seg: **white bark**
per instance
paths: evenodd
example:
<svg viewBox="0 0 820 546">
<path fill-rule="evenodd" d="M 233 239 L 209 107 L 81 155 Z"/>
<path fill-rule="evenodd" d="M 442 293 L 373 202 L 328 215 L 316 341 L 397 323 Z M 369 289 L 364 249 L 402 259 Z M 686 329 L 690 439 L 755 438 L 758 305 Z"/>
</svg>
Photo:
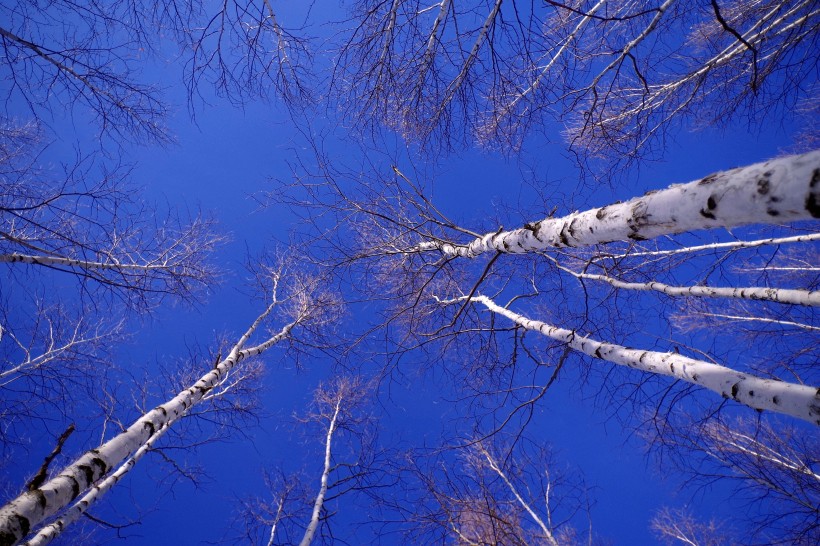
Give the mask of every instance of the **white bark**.
<svg viewBox="0 0 820 546">
<path fill-rule="evenodd" d="M 787 328 L 799 328 L 811 331 L 820 331 L 820 327 L 798 322 L 792 321 L 768 318 L 766 317 L 732 315 L 699 311 L 695 313 L 702 316 L 740 322 L 759 322 L 778 325 Z"/>
<path fill-rule="evenodd" d="M 618 260 L 628 258 L 654 256 L 663 256 L 704 251 L 745 249 L 768 245 L 775 245 L 816 241 L 820 240 L 820 233 L 776 238 L 771 238 L 748 241 L 733 241 L 700 245 L 662 250 L 628 252 L 616 255 L 612 254 L 599 254 L 592 258 L 593 261 L 610 260 Z M 766 266 L 767 271 L 784 269 L 781 268 Z"/>
<path fill-rule="evenodd" d="M 320 489 L 315 499 L 314 505 L 311 518 L 301 542 L 299 546 L 310 546 L 320 521 L 321 512 L 328 486 L 329 476 L 331 469 L 331 454 L 332 438 L 335 431 L 336 425 L 342 402 L 341 394 L 336 401 L 334 412 L 329 424 L 326 437 L 324 465 L 320 483 Z"/>
<path fill-rule="evenodd" d="M 84 269 L 92 270 L 96 269 L 103 270 L 137 271 L 164 270 L 171 272 L 175 269 L 176 264 L 160 263 L 131 264 L 127 263 L 107 262 L 103 262 L 88 260 L 83 260 L 54 256 L 46 256 L 28 255 L 16 253 L 9 254 L 0 254 L 0 263 L 22 263 L 38 265 L 74 267 Z"/>
<path fill-rule="evenodd" d="M 628 282 L 604 275 L 578 272 L 562 266 L 555 261 L 557 267 L 579 279 L 595 280 L 607 283 L 616 288 L 644 291 L 657 291 L 669 296 L 725 298 L 745 300 L 757 300 L 808 306 L 820 306 L 820 291 L 813 291 L 798 289 L 788 289 L 761 287 L 744 287 L 740 288 L 724 287 L 713 287 L 697 285 L 691 286 L 674 286 L 655 281 L 643 282 Z"/>
<path fill-rule="evenodd" d="M 487 461 L 490 467 L 502 480 L 519 503 L 527 512 L 530 516 L 541 529 L 544 534 L 544 537 L 547 543 L 552 546 L 559 546 L 557 541 L 553 535 L 551 528 L 543 521 L 526 501 L 520 495 L 512 482 L 511 482 L 495 460 L 485 449 L 481 448 L 481 452 Z M 546 509 L 549 510 L 549 505 Z"/>
<path fill-rule="evenodd" d="M 487 296 L 473 296 L 470 300 L 482 304 L 494 313 L 504 316 L 526 329 L 536 331 L 590 356 L 650 373 L 666 375 L 700 386 L 755 409 L 772 411 L 788 415 L 820 425 L 820 388 L 755 377 L 714 363 L 692 359 L 679 354 L 633 349 L 611 343 L 601 342 L 565 329 L 527 318 L 498 305 Z"/>
<path fill-rule="evenodd" d="M 29 534 L 33 528 L 46 518 L 65 508 L 84 491 L 98 482 L 110 469 L 114 468 L 145 445 L 161 430 L 179 420 L 210 391 L 220 384 L 234 366 L 242 359 L 259 354 L 286 337 L 299 322 L 299 318 L 283 327 L 279 332 L 260 345 L 246 349 L 242 349 L 248 340 L 278 303 L 276 299 L 255 321 L 235 345 L 229 355 L 191 387 L 179 393 L 176 397 L 145 414 L 124 431 L 95 449 L 90 450 L 66 468 L 57 476 L 38 488 L 21 494 L 0 509 L 0 546 L 12 546 Z"/>
<path fill-rule="evenodd" d="M 44 546 L 50 543 L 60 535 L 68 526 L 76 521 L 98 500 L 123 478 L 136 464 L 170 428 L 171 422 L 169 422 L 148 439 L 141 447 L 116 470 L 89 490 L 80 500 L 76 502 L 59 518 L 42 528 L 29 540 L 20 546 Z"/>
<path fill-rule="evenodd" d="M 561 218 L 548 218 L 515 230 L 489 233 L 466 244 L 432 241 L 421 242 L 412 251 L 438 250 L 449 256 L 474 257 L 486 252 L 525 253 L 563 247 L 580 247 L 616 241 L 642 240 L 701 229 L 727 228 L 756 223 L 783 223 L 820 217 L 820 149 L 805 154 L 780 158 L 708 176 L 700 180 L 678 185 L 621 203 L 574 213 Z"/>
<path fill-rule="evenodd" d="M 588 23 L 593 20 L 593 16 L 606 2 L 606 0 L 600 0 L 583 15 L 577 25 L 563 41 L 559 49 L 543 67 L 539 67 L 540 71 L 528 87 L 515 96 L 516 97 L 498 111 L 493 113 L 495 119 L 500 120 L 513 110 L 519 102 L 535 91 L 546 77 L 557 62 L 576 40 L 584 26 Z"/>
</svg>

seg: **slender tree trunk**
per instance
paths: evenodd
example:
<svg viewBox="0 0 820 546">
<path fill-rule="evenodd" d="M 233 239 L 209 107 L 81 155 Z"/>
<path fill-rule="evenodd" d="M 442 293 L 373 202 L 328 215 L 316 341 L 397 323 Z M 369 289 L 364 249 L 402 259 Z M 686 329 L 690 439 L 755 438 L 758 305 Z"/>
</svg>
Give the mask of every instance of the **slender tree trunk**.
<svg viewBox="0 0 820 546">
<path fill-rule="evenodd" d="M 655 281 L 641 282 L 627 282 L 606 275 L 578 272 L 562 266 L 555 260 L 554 262 L 558 268 L 580 279 L 596 280 L 607 283 L 616 288 L 643 291 L 656 291 L 672 297 L 697 297 L 722 298 L 757 301 L 768 301 L 789 304 L 809 306 L 820 306 L 820 291 L 761 287 L 715 287 L 695 285 L 691 286 L 675 286 Z"/>
<path fill-rule="evenodd" d="M 480 451 L 484 456 L 489 466 L 502 480 L 519 503 L 541 529 L 544 534 L 544 538 L 549 546 L 559 546 L 558 542 L 555 538 L 550 524 L 545 523 L 529 504 L 519 493 L 513 484 L 501 468 L 496 460 L 490 454 L 487 450 L 482 447 Z M 545 508 L 549 511 L 549 505 Z"/>
<path fill-rule="evenodd" d="M 32 538 L 25 542 L 21 546 L 44 546 L 50 543 L 60 535 L 70 525 L 79 519 L 98 500 L 123 478 L 169 429 L 172 423 L 169 422 L 148 439 L 135 453 L 110 474 L 88 491 L 80 500 L 76 502 L 59 518 L 39 530 Z"/>
<path fill-rule="evenodd" d="M 755 377 L 714 363 L 692 359 L 676 353 L 666 353 L 628 348 L 620 345 L 598 341 L 582 335 L 538 321 L 532 320 L 498 305 L 487 296 L 472 296 L 471 300 L 481 304 L 494 313 L 504 316 L 528 330 L 536 331 L 590 356 L 650 373 L 666 375 L 700 386 L 755 409 L 772 411 L 789 415 L 820 425 L 820 388 Z"/>
<path fill-rule="evenodd" d="M 37 265 L 74 267 L 91 270 L 95 269 L 108 270 L 128 271 L 173 270 L 173 265 L 163 263 L 127 264 L 122 264 L 114 262 L 102 262 L 87 260 L 82 260 L 57 256 L 29 255 L 17 253 L 0 254 L 0 263 L 23 263 Z"/>
<path fill-rule="evenodd" d="M 580 247 L 617 241 L 646 240 L 661 236 L 719 227 L 727 228 L 756 223 L 783 223 L 820 217 L 820 149 L 806 154 L 785 157 L 707 176 L 703 179 L 653 192 L 626 202 L 574 213 L 562 218 L 548 218 L 515 230 L 490 233 L 463 245 L 429 240 L 419 244 L 412 250 L 419 251 L 438 250 L 449 256 L 474 257 L 486 252 L 525 253 L 563 247 Z"/>
<path fill-rule="evenodd" d="M 247 349 L 242 349 L 248 340 L 278 303 L 275 299 L 273 303 L 260 315 L 232 349 L 229 355 L 191 387 L 179 393 L 176 397 L 145 414 L 124 431 L 95 449 L 90 450 L 66 468 L 57 476 L 40 487 L 22 494 L 0 509 L 0 546 L 11 546 L 26 536 L 44 519 L 62 510 L 84 491 L 95 484 L 111 469 L 136 452 L 162 430 L 180 419 L 211 390 L 218 385 L 233 367 L 242 359 L 259 354 L 286 337 L 299 320 L 289 323 L 276 334 L 260 345 Z"/>
<path fill-rule="evenodd" d="M 334 412 L 329 424 L 326 437 L 324 467 L 322 472 L 320 489 L 315 500 L 311 519 L 306 530 L 302 540 L 299 546 L 309 546 L 312 541 L 319 524 L 321 512 L 324 500 L 328 487 L 329 474 L 331 470 L 331 454 L 332 438 L 336 428 L 337 419 L 339 414 L 342 402 L 342 398 L 340 395 L 335 406 Z"/>
</svg>

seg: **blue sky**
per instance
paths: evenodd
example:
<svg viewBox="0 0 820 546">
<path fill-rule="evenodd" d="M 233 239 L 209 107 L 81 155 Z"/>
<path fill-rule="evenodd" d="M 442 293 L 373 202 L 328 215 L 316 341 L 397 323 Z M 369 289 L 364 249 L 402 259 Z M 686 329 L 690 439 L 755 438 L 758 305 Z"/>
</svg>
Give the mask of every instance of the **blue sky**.
<svg viewBox="0 0 820 546">
<path fill-rule="evenodd" d="M 321 108 L 297 129 L 285 108 L 275 102 L 251 102 L 240 109 L 206 91 L 206 104 L 196 104 L 196 125 L 190 121 L 174 64 L 147 67 L 145 75 L 165 83 L 176 112 L 168 124 L 176 142 L 169 146 L 127 146 L 122 157 L 134 166 L 132 178 L 144 191 L 144 201 L 212 214 L 229 239 L 212 259 L 224 273 L 223 281 L 198 305 L 162 305 L 149 316 L 129 319 L 132 336 L 116 349 L 116 363 L 138 378 L 156 373 L 156 366 L 184 360 L 193 344 L 211 348 L 215 337 L 239 335 L 265 306 L 248 295 L 245 260 L 287 242 L 293 229 L 304 229 L 286 206 L 261 206 L 256 198 L 292 177 L 291 164 L 310 155 L 304 132 L 325 133 L 323 148 L 327 156 L 344 164 L 359 165 L 361 152 L 342 123 L 329 117 L 331 110 Z M 205 445 L 181 459 L 202 466 L 208 476 L 198 488 L 183 480 L 169 487 L 169 468 L 155 456 L 147 456 L 93 514 L 113 522 L 138 517 L 142 524 L 122 530 L 129 544 L 198 544 L 233 539 L 230 523 L 242 497 L 267 495 L 262 478 L 265 468 L 305 476 L 309 491 L 318 487 L 321 447 L 316 431 L 306 430 L 292 416 L 304 412 L 317 385 L 335 373 L 330 361 L 319 356 L 303 361 L 300 369 L 277 348 L 264 356 L 263 411 L 258 421 L 228 442 Z M 796 126 L 787 121 L 768 130 L 751 129 L 741 122 L 695 132 L 679 131 L 667 143 L 663 159 L 629 171 L 617 185 L 578 189 L 578 170 L 565 154 L 559 137 L 548 144 L 533 138 L 516 158 L 482 150 L 466 149 L 429 162 L 386 135 L 394 147 L 370 152 L 369 160 L 388 168 L 394 154 L 403 173 L 422 172 L 438 207 L 467 226 L 482 225 L 499 214 L 507 226 L 525 222 L 521 209 L 537 214 L 558 205 L 560 213 L 626 199 L 647 190 L 696 179 L 710 173 L 763 160 L 792 147 Z M 573 386 L 577 373 L 569 372 L 538 407 L 528 431 L 535 441 L 553 446 L 558 466 L 583 477 L 593 504 L 590 519 L 595 537 L 616 544 L 654 544 L 656 539 L 649 529 L 649 520 L 661 504 L 691 507 L 695 514 L 707 519 L 744 508 L 724 501 L 724 487 L 679 491 L 680 479 L 657 467 L 645 451 L 645 443 L 616 417 L 601 411 L 591 392 Z M 445 373 L 417 374 L 411 358 L 399 377 L 382 385 L 380 402 L 373 405 L 381 439 L 392 448 L 438 444 L 442 438 L 455 436 L 453 416 L 459 413 L 448 401 L 457 395 Z M 20 484 L 21 474 L 34 472 L 63 424 L 50 423 L 46 430 L 31 431 L 32 444 L 11 464 L 0 467 L 3 484 Z M 53 119 L 54 139 L 43 160 L 63 162 L 77 142 L 93 147 L 85 120 L 76 115 L 71 119 Z M 354 544 L 372 541 L 371 528 L 358 526 L 368 510 L 343 499 L 333 505 L 331 525 L 336 536 Z M 62 462 L 96 445 L 95 427 L 68 443 Z M 352 307 L 341 327 L 362 328 L 369 320 Z M 123 407 L 128 407 L 128 382 L 117 385 Z M 666 336 L 665 325 L 646 327 L 658 336 Z M 11 104 L 9 115 L 26 115 L 20 105 Z M 542 202 L 532 184 L 556 201 Z M 95 539 L 108 542 L 112 532 L 98 532 Z M 297 17 L 282 8 L 282 18 Z M 148 404 L 161 403 L 158 393 Z M 573 522 L 583 528 L 586 519 Z"/>
</svg>

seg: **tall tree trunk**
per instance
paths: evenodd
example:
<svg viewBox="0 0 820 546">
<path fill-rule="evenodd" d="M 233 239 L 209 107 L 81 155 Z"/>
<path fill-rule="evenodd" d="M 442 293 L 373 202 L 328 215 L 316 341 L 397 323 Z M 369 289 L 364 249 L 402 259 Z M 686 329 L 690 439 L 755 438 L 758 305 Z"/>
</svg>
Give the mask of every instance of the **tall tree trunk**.
<svg viewBox="0 0 820 546">
<path fill-rule="evenodd" d="M 320 489 L 315 499 L 312 516 L 301 542 L 299 546 L 309 546 L 312 541 L 319 524 L 320 516 L 328 486 L 329 475 L 331 470 L 331 452 L 332 440 L 340 410 L 342 402 L 342 396 L 339 396 L 335 406 L 334 412 L 329 424 L 326 437 L 324 465 L 320 483 Z"/>
<path fill-rule="evenodd" d="M 783 223 L 820 217 L 820 149 L 806 154 L 773 159 L 765 162 L 714 174 L 693 182 L 677 185 L 624 202 L 574 213 L 561 218 L 547 218 L 514 230 L 489 233 L 466 244 L 432 241 L 421 242 L 412 250 L 421 251 L 438 250 L 449 256 L 474 257 L 486 252 L 522 253 L 543 251 L 552 248 L 588 246 L 616 241 L 645 240 L 661 236 L 720 227 L 728 228 L 755 223 Z"/>
<path fill-rule="evenodd" d="M 263 343 L 252 348 L 242 349 L 249 339 L 278 303 L 275 297 L 273 302 L 255 321 L 235 345 L 228 356 L 192 386 L 165 403 L 143 415 L 124 431 L 95 449 L 88 451 L 58 475 L 41 486 L 18 496 L 0 509 L 0 546 L 12 546 L 26 536 L 43 520 L 65 508 L 84 491 L 93 486 L 108 472 L 149 442 L 151 438 L 180 419 L 210 391 L 220 383 L 240 360 L 259 354 L 288 336 L 290 332 L 300 321 L 301 317 L 287 324 L 276 334 Z"/>
<path fill-rule="evenodd" d="M 820 425 L 820 388 L 751 376 L 714 363 L 692 359 L 679 354 L 627 348 L 613 343 L 601 342 L 571 331 L 528 318 L 496 304 L 493 300 L 485 296 L 473 296 L 469 300 L 482 304 L 492 312 L 504 316 L 526 329 L 534 331 L 561 342 L 574 349 L 599 359 L 651 373 L 670 376 L 705 388 L 755 409 L 772 411 L 788 415 Z"/>
</svg>

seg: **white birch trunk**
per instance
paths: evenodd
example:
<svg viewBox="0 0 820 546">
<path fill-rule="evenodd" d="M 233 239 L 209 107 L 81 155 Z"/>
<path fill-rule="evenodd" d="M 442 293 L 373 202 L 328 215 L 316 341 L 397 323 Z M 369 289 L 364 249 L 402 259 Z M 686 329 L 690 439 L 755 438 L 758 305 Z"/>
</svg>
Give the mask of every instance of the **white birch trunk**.
<svg viewBox="0 0 820 546">
<path fill-rule="evenodd" d="M 820 388 L 755 377 L 714 363 L 692 359 L 679 354 L 627 348 L 620 345 L 598 341 L 571 331 L 530 319 L 498 305 L 487 296 L 473 296 L 471 300 L 482 304 L 494 313 L 504 316 L 526 329 L 536 331 L 590 356 L 650 373 L 666 375 L 700 386 L 755 409 L 771 411 L 788 415 L 820 425 Z"/>
<path fill-rule="evenodd" d="M 735 241 L 716 243 L 671 249 L 661 250 L 628 252 L 621 254 L 600 254 L 593 257 L 591 261 L 595 262 L 605 260 L 618 260 L 628 258 L 655 256 L 664 256 L 705 251 L 712 251 L 725 249 L 729 250 L 755 248 L 760 246 L 788 244 L 795 243 L 816 241 L 820 240 L 820 233 L 815 233 L 811 234 L 786 237 L 762 239 L 749 241 Z M 782 268 L 771 267 L 767 266 L 766 271 L 782 269 Z"/>
<path fill-rule="evenodd" d="M 74 267 L 82 269 L 92 270 L 99 269 L 97 270 L 141 271 L 164 270 L 172 271 L 175 268 L 170 264 L 164 263 L 128 264 L 124 264 L 113 262 L 102 262 L 61 257 L 57 256 L 29 255 L 17 253 L 0 254 L 0 263 L 23 263 L 37 265 Z"/>
<path fill-rule="evenodd" d="M 233 348 L 229 355 L 191 387 L 181 392 L 174 398 L 143 415 L 126 430 L 95 449 L 88 451 L 54 478 L 32 491 L 27 491 L 0 508 L 0 546 L 12 546 L 29 534 L 44 519 L 62 510 L 83 492 L 94 485 L 108 472 L 149 442 L 159 431 L 177 421 L 225 378 L 230 370 L 242 359 L 259 354 L 286 337 L 299 320 L 289 323 L 278 333 L 260 345 L 243 350 L 244 345 L 277 304 L 276 300 L 258 317 Z"/>
<path fill-rule="evenodd" d="M 340 395 L 336 402 L 334 413 L 330 421 L 326 437 L 324 465 L 320 483 L 320 489 L 315 499 L 311 520 L 308 525 L 302 540 L 299 546 L 309 546 L 312 541 L 319 524 L 321 512 L 324 500 L 328 487 L 329 476 L 331 469 L 331 454 L 332 438 L 335 431 L 337 419 L 339 414 L 342 402 L 342 396 Z"/>
<path fill-rule="evenodd" d="M 607 283 L 614 287 L 618 288 L 641 291 L 656 291 L 672 297 L 695 297 L 724 298 L 757 301 L 768 301 L 780 303 L 809 306 L 820 306 L 820 291 L 812 291 L 800 289 L 790 289 L 759 287 L 746 287 L 734 288 L 730 287 L 690 286 L 675 286 L 655 281 L 643 282 L 628 282 L 604 275 L 578 272 L 562 266 L 556 261 L 556 266 L 560 269 L 579 279 L 595 280 Z"/>
<path fill-rule="evenodd" d="M 93 487 L 78 501 L 73 504 L 64 514 L 54 521 L 40 529 L 31 539 L 20 546 L 44 546 L 50 543 L 60 535 L 65 528 L 79 519 L 91 506 L 120 481 L 169 429 L 172 422 L 169 422 L 148 439 L 137 451 L 114 471 Z"/>
<path fill-rule="evenodd" d="M 512 482 L 509 479 L 492 456 L 482 447 L 481 452 L 487 461 L 490 467 L 502 480 L 519 503 L 542 530 L 546 543 L 552 546 L 559 546 L 558 542 L 555 538 L 552 532 L 551 525 L 545 523 L 519 493 Z M 549 505 L 547 504 L 546 508 L 549 513 Z"/>
<path fill-rule="evenodd" d="M 669 187 L 625 202 L 574 213 L 561 218 L 548 218 L 515 230 L 489 233 L 464 245 L 435 241 L 427 241 L 414 246 L 413 251 L 438 250 L 449 256 L 474 257 L 486 252 L 522 253 L 543 251 L 552 248 L 588 246 L 616 241 L 643 240 L 701 229 L 726 228 L 758 223 L 783 223 L 820 217 L 820 149 L 801 155 L 783 157 L 741 168 L 714 174 L 697 181 Z"/>
</svg>

